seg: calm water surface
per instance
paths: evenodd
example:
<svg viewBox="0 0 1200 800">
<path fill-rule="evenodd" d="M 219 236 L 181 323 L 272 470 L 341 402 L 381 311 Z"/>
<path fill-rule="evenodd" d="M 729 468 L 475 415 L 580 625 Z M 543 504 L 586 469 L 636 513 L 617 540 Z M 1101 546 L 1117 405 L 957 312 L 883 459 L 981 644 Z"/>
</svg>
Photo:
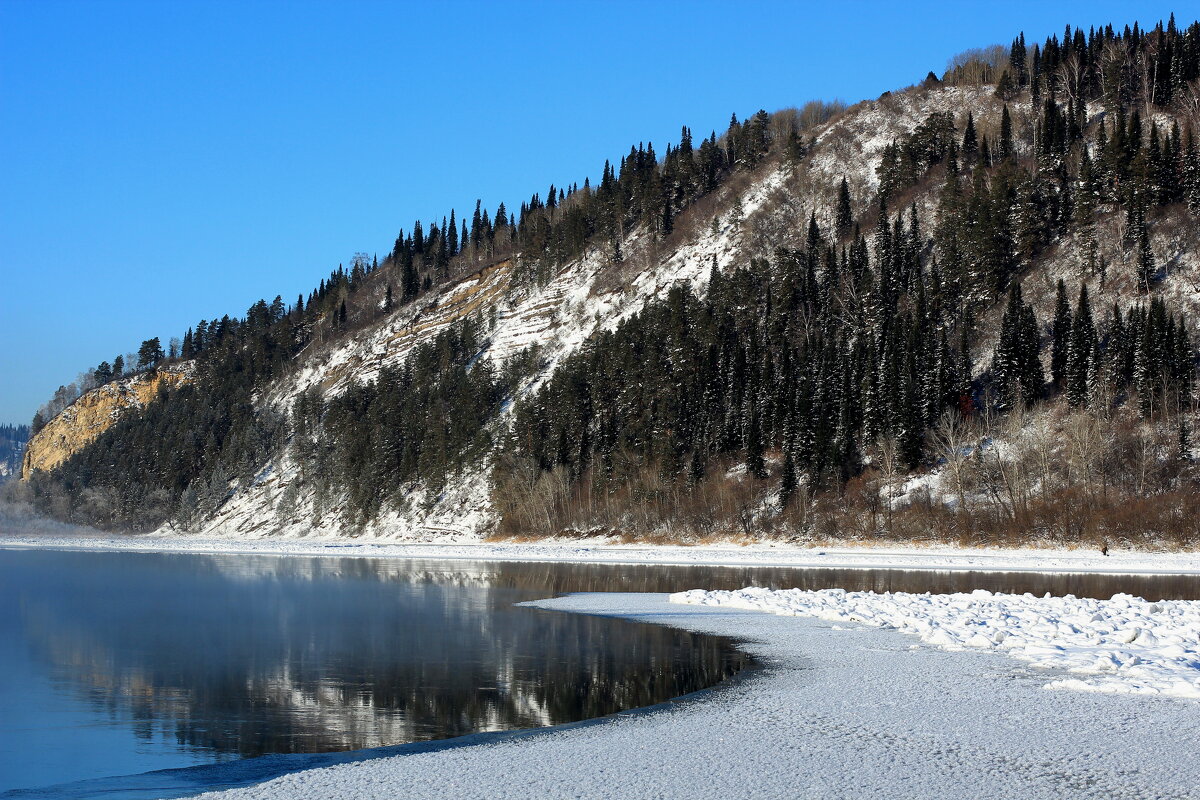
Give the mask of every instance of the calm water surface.
<svg viewBox="0 0 1200 800">
<path fill-rule="evenodd" d="M 1200 598 L 1197 578 L 871 570 L 685 567 L 141 553 L 0 549 L 0 792 L 272 754 L 325 753 L 576 721 L 654 703 L 714 685 L 749 663 L 727 640 L 619 620 L 514 607 L 514 603 L 571 591 L 674 591 L 691 588 L 792 587 L 944 592 L 977 589 L 1106 597 L 1122 591 L 1151 598 Z"/>
</svg>

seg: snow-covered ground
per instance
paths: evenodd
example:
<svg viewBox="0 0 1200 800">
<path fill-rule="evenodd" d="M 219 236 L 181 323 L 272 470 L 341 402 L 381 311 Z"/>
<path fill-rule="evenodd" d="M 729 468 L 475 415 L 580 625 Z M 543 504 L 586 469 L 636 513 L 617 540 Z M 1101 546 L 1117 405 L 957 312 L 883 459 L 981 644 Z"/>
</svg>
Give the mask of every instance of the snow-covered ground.
<svg viewBox="0 0 1200 800">
<path fill-rule="evenodd" d="M 848 546 L 822 547 L 767 543 L 749 544 L 662 545 L 622 544 L 607 540 L 554 539 L 527 543 L 460 541 L 452 534 L 428 543 L 408 543 L 383 540 L 336 538 L 215 538 L 187 535 L 110 535 L 97 532 L 88 536 L 80 528 L 28 533 L 20 527 L 8 527 L 0 517 L 0 547 L 15 547 L 258 554 L 389 558 L 686 565 L 939 570 L 1168 575 L 1200 575 L 1200 552 L 1164 553 L 1110 550 L 1106 557 L 1097 551 L 1049 549 L 975 549 L 938 546 Z"/>
<path fill-rule="evenodd" d="M 450 741 L 440 749 L 414 748 L 395 756 L 292 773 L 259 785 L 204 797 L 208 800 L 273 800 L 277 798 L 630 798 L 879 798 L 1194 798 L 1200 795 L 1200 761 L 1193 752 L 1200 737 L 1200 702 L 1180 698 L 1043 690 L 1047 680 L 1064 673 L 1035 668 L 992 652 L 951 652 L 917 644 L 894 629 L 858 626 L 851 629 L 813 618 L 779 616 L 724 606 L 673 605 L 665 595 L 590 594 L 541 601 L 535 605 L 566 611 L 623 616 L 739 638 L 767 667 L 716 691 L 643 713 L 628 713 L 595 723 L 492 740 Z"/>
<path fill-rule="evenodd" d="M 753 587 L 737 591 L 693 590 L 670 595 L 673 603 L 753 609 L 789 616 L 810 616 L 833 622 L 875 625 L 917 635 L 923 642 L 948 650 L 996 650 L 1039 667 L 1064 669 L 1087 677 L 1052 679 L 1046 687 L 1135 694 L 1159 694 L 1200 699 L 1200 601 L 1154 601 L 1119 594 L 1107 600 L 1067 597 L 997 594 L 983 590 L 954 594 L 849 592 L 839 589 L 808 591 L 793 589 L 775 591 Z"/>
</svg>

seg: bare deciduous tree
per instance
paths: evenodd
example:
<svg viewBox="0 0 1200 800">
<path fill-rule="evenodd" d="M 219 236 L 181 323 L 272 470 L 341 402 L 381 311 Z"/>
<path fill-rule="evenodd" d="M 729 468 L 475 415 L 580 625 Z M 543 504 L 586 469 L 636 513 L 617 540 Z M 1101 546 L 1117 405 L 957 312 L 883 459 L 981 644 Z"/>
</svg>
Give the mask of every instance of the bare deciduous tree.
<svg viewBox="0 0 1200 800">
<path fill-rule="evenodd" d="M 942 414 L 933 430 L 933 439 L 951 477 L 958 503 L 958 508 L 964 512 L 968 511 L 966 483 L 966 464 L 973 450 L 978 445 L 978 433 L 973 423 L 966 419 L 956 410 L 948 410 Z"/>
</svg>

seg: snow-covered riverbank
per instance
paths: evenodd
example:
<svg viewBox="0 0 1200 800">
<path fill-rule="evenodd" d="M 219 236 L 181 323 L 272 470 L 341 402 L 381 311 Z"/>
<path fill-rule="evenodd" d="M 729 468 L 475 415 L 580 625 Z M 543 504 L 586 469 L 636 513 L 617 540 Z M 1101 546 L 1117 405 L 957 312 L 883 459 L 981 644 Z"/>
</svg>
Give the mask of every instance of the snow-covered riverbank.
<svg viewBox="0 0 1200 800">
<path fill-rule="evenodd" d="M 673 603 L 759 610 L 787 616 L 806 616 L 834 622 L 875 625 L 917 635 L 923 642 L 948 650 L 996 650 L 1039 667 L 1066 670 L 1086 677 L 1052 679 L 1046 686 L 1102 692 L 1169 695 L 1200 699 L 1200 601 L 1161 601 L 1155 603 L 1121 594 L 1107 600 L 1082 598 L 1000 594 L 980 590 L 967 594 L 929 594 L 852 592 L 836 589 L 813 591 L 749 588 L 737 591 L 686 591 L 670 596 Z"/>
<path fill-rule="evenodd" d="M 218 553 L 250 553 L 268 555 L 362 556 L 396 558 L 728 566 L 754 566 L 971 571 L 998 571 L 1165 575 L 1200 574 L 1200 553 L 1159 553 L 1113 550 L 1106 556 L 1097 551 L 1050 549 L 975 549 L 940 546 L 852 546 L 820 547 L 766 543 L 739 545 L 721 543 L 690 546 L 625 544 L 601 540 L 547 540 L 528 543 L 508 542 L 465 542 L 406 543 L 383 540 L 267 538 L 247 539 L 141 535 L 30 534 L 0 528 L 0 547 L 18 547 Z"/>
<path fill-rule="evenodd" d="M 1200 781 L 1200 761 L 1194 758 L 1195 742 L 1200 741 L 1200 702 L 1177 698 L 1044 690 L 1043 685 L 1066 673 L 1036 668 L 993 652 L 951 652 L 919 644 L 895 630 L 857 625 L 852 629 L 814 618 L 780 616 L 731 607 L 671 604 L 665 595 L 589 594 L 542 601 L 536 605 L 566 611 L 624 616 L 742 638 L 745 647 L 769 666 L 730 686 L 653 712 L 469 746 L 460 746 L 289 774 L 263 784 L 205 798 L 228 800 L 274 800 L 278 798 L 528 798 L 539 797 L 836 798 L 901 797 L 944 798 L 1195 798 Z"/>
</svg>

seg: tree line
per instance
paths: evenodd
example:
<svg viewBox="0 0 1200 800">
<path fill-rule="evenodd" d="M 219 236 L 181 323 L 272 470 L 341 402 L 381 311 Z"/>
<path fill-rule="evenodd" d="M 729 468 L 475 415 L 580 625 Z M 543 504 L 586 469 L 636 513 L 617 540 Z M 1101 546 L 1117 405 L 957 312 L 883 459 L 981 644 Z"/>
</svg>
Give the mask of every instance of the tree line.
<svg viewBox="0 0 1200 800">
<path fill-rule="evenodd" d="M 1154 225 L 1179 209 L 1200 214 L 1200 155 L 1188 117 L 1200 74 L 1200 23 L 1180 31 L 1173 20 L 1152 30 L 1075 29 L 1027 50 L 1021 36 L 1003 58 L 972 72 L 969 59 L 927 85 L 989 75 L 1004 103 L 995 119 L 936 113 L 886 147 L 877 167 L 879 196 L 855 199 L 843 178 L 828 222 L 801 220 L 803 245 L 712 274 L 704 292 L 680 287 L 570 357 L 529 397 L 513 398 L 514 388 L 541 367 L 531 352 L 499 371 L 478 356 L 486 336 L 475 321 L 463 324 L 416 349 L 405 363 L 332 399 L 303 394 L 286 419 L 252 402 L 258 390 L 290 369 L 301 350 L 369 323 L 482 264 L 513 256 L 519 281 L 535 281 L 590 248 L 617 265 L 632 232 L 668 238 L 681 214 L 735 175 L 808 157 L 800 116 L 758 113 L 696 143 L 686 127 L 660 158 L 653 145 L 635 145 L 615 164 L 606 161 L 599 182 L 553 186 L 511 210 L 503 205 L 403 231 L 382 261 L 361 253 L 293 304 L 259 301 L 240 319 L 200 320 L 165 354 L 157 339 L 145 342 L 137 366 L 150 369 L 175 356 L 196 360 L 197 379 L 115 426 L 52 473 L 35 476 L 31 489 L 43 509 L 96 524 L 146 527 L 208 514 L 270 458 L 290 452 L 316 499 L 315 516 L 336 512 L 353 525 L 369 521 L 422 485 L 429 502 L 450 477 L 505 437 L 493 480 L 506 527 L 595 527 L 640 507 L 729 489 L 731 474 L 771 490 L 776 508 L 795 509 L 804 497 L 845 495 L 869 474 L 892 474 L 947 458 L 939 432 L 948 416 L 967 422 L 1019 415 L 1056 399 L 1097 418 L 1125 408 L 1148 420 L 1177 419 L 1180 443 L 1191 436 L 1181 412 L 1193 404 L 1195 356 L 1183 310 L 1158 289 L 1166 274 L 1152 247 Z M 1053 317 L 1039 316 L 1022 291 L 1023 279 L 1053 247 L 1071 247 L 1080 269 L 1074 286 L 1061 281 Z M 1093 313 L 1087 283 L 1132 280 L 1141 299 Z M 1101 222 L 1122 219 L 1122 259 L 1108 264 L 1098 239 Z M 747 529 L 773 513 L 743 498 L 727 499 L 731 517 Z M 504 403 L 514 402 L 511 431 L 496 427 Z M 1000 324 L 993 343 L 985 321 L 995 308 Z M 979 366 L 973 356 L 986 340 L 991 357 Z M 933 213 L 914 199 L 934 195 Z"/>
</svg>

